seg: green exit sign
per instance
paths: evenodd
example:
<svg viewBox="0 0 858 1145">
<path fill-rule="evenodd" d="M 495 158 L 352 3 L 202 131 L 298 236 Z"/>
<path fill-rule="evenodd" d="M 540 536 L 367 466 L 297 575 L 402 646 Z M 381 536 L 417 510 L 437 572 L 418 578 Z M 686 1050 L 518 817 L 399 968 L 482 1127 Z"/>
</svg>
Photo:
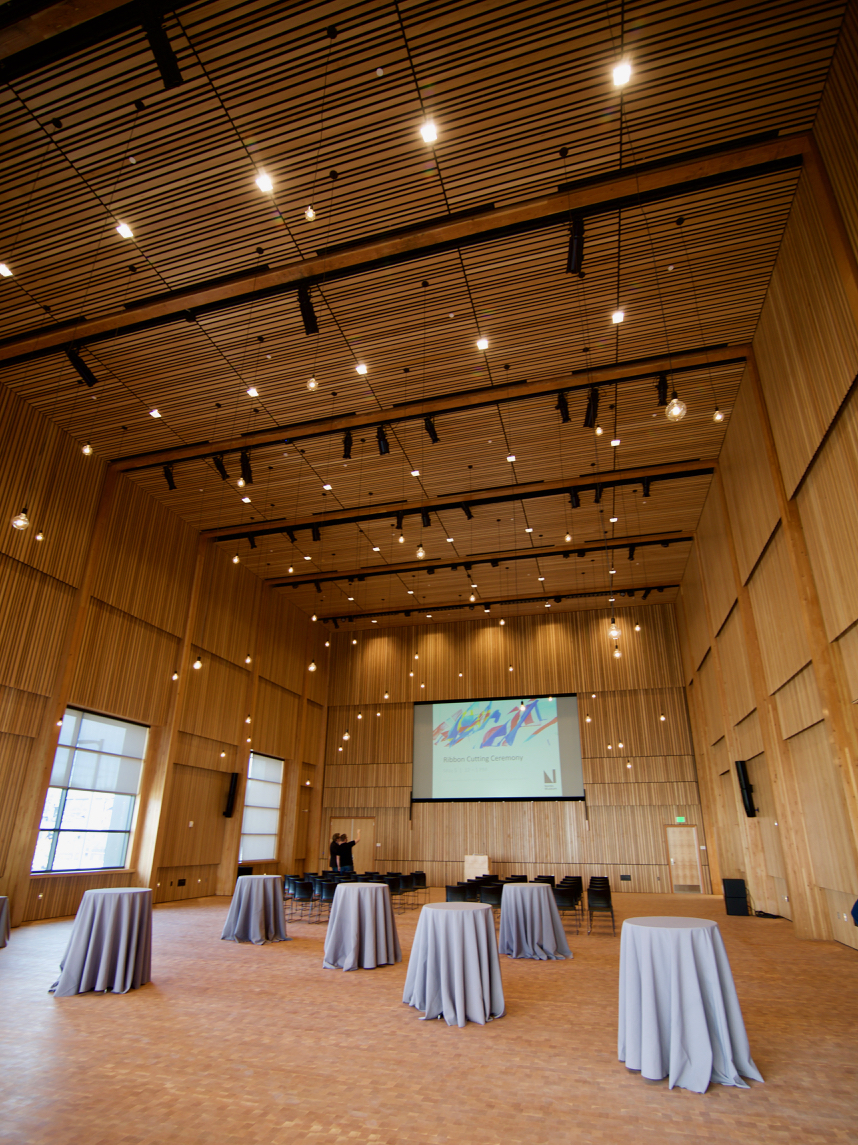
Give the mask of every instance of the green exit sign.
<svg viewBox="0 0 858 1145">
<path fill-rule="evenodd" d="M 685 823 L 687 819 L 683 816 L 677 816 L 676 819 L 676 823 L 680 824 L 681 823 Z"/>
</svg>

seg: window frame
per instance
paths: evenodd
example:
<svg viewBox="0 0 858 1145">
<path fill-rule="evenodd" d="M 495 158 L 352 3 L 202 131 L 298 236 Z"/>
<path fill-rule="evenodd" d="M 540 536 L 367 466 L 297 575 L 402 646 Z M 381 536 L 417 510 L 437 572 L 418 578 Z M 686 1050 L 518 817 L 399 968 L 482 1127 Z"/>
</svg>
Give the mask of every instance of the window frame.
<svg viewBox="0 0 858 1145">
<path fill-rule="evenodd" d="M 245 789 L 242 807 L 242 818 L 239 842 L 239 853 L 238 864 L 244 866 L 255 863 L 277 863 L 281 839 L 282 819 L 286 761 L 274 756 L 250 750 L 245 775 Z M 278 787 L 277 824 L 274 834 L 274 856 L 266 858 L 243 858 L 242 853 L 245 838 L 269 837 L 272 832 L 244 832 L 244 818 L 246 809 L 275 810 L 269 805 L 247 804 L 247 784 L 251 779 L 259 783 L 265 783 Z M 279 763 L 281 770 L 279 782 L 258 779 L 250 774 L 255 754 L 260 761 Z"/>
</svg>

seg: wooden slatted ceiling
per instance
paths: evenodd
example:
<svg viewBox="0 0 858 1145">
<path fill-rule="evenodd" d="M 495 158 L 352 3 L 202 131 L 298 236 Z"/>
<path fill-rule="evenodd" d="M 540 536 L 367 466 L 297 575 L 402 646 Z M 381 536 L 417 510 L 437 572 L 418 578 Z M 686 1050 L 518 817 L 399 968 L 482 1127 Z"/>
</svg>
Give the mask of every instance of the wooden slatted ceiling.
<svg viewBox="0 0 858 1145">
<path fill-rule="evenodd" d="M 271 265 L 453 210 L 511 202 L 617 166 L 617 100 L 607 76 L 619 47 L 604 6 L 414 4 L 400 8 L 423 101 L 439 125 L 439 144 L 429 152 L 415 134 L 422 115 L 395 9 L 369 3 L 284 13 L 282 6 L 201 4 L 167 22 L 186 83 L 165 94 L 141 35 L 132 32 L 18 81 L 0 97 L 8 144 L 0 202 L 0 257 L 12 264 L 16 278 L 3 281 L 0 338 L 49 322 L 105 313 L 148 295 L 265 263 Z M 291 293 L 96 344 L 82 351 L 100 383 L 86 394 L 62 354 L 4 369 L 3 381 L 103 458 L 353 410 L 378 410 L 412 398 L 522 379 L 561 378 L 569 370 L 701 345 L 751 339 L 798 180 L 795 172 L 782 172 L 624 212 L 620 291 L 627 322 L 615 329 L 617 223 L 614 214 L 587 220 L 584 282 L 564 274 L 567 232 L 557 227 L 326 284 L 313 294 L 322 333 L 308 340 Z M 204 462 L 182 463 L 171 494 L 158 470 L 133 479 L 196 529 L 423 496 L 717 454 L 726 428 L 710 421 L 715 401 L 729 414 L 739 384 L 738 366 L 683 375 L 676 383 L 690 411 L 680 427 L 664 423 L 650 381 L 618 388 L 618 451 L 610 450 L 612 393 L 602 389 L 602 440 L 581 429 L 583 397 L 572 397 L 572 424 L 561 427 L 552 398 L 438 418 L 441 443 L 431 448 L 419 422 L 389 429 L 391 456 L 379 459 L 371 432 L 344 464 L 338 438 L 255 452 L 250 506 Z M 766 130 L 797 131 L 811 125 L 844 6 L 790 3 L 673 7 L 655 2 L 637 7 L 627 26 L 626 43 L 636 80 L 625 92 L 624 163 L 640 163 Z M 578 516 L 559 498 L 479 510 L 471 523 L 447 512 L 424 535 L 424 543 L 465 555 L 561 537 L 601 536 L 601 521 L 586 504 Z M 244 569 L 277 577 L 307 551 L 304 571 L 402 559 L 388 523 L 324 531 L 321 545 L 268 538 L 241 554 Z M 618 491 L 623 534 L 693 529 L 707 493 L 708 479 L 661 485 L 645 508 L 638 492 Z M 608 588 L 591 558 L 552 563 L 544 583 L 557 592 Z M 687 545 L 638 555 L 645 583 L 680 583 Z M 326 603 L 379 609 L 407 592 L 381 579 L 364 582 L 353 603 L 341 587 L 325 587 Z M 508 596 L 543 572 L 534 565 L 480 575 L 493 596 Z M 340 29 L 330 53 L 322 148 L 316 157 L 327 24 Z M 457 601 L 462 578 L 440 573 L 431 579 L 433 600 Z M 271 172 L 276 190 L 268 200 L 253 187 L 254 164 Z M 309 611 L 318 606 L 317 593 L 301 589 L 288 598 Z M 135 227 L 135 244 L 120 240 L 113 229 L 120 217 Z M 486 357 L 473 348 L 478 330 L 491 338 Z M 312 226 L 301 215 L 311 197 L 320 215 Z M 371 367 L 365 379 L 352 370 L 357 358 Z M 304 385 L 312 372 L 321 384 L 313 394 Z M 421 532 L 408 522 L 406 549 Z"/>
</svg>

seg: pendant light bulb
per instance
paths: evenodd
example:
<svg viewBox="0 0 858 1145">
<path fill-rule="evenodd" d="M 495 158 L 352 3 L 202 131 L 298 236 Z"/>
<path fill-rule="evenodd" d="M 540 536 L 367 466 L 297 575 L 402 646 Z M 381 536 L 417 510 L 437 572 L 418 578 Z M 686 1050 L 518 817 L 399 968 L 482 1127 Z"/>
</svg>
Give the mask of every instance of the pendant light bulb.
<svg viewBox="0 0 858 1145">
<path fill-rule="evenodd" d="M 317 666 L 315 662 L 316 661 L 311 661 L 309 665 L 308 666 L 308 671 L 313 672 L 317 671 Z"/>
<path fill-rule="evenodd" d="M 622 655 L 622 653 L 616 644 L 614 649 L 613 656 L 615 659 L 619 659 Z"/>
<path fill-rule="evenodd" d="M 610 639 L 617 641 L 621 633 L 619 628 L 616 623 L 615 619 L 612 617 L 608 635 Z"/>
<path fill-rule="evenodd" d="M 199 670 L 202 666 L 202 662 L 200 656 L 198 655 L 195 661 L 192 666 L 194 670 Z"/>
<path fill-rule="evenodd" d="M 179 676 L 178 672 L 174 671 L 171 678 L 174 682 L 178 680 Z"/>
<path fill-rule="evenodd" d="M 596 426 L 595 429 L 595 435 L 597 436 L 601 436 L 604 432 L 601 426 Z"/>
<path fill-rule="evenodd" d="M 232 561 L 232 563 L 236 565 L 240 563 L 240 558 L 238 554 L 237 553 L 233 556 Z"/>
<path fill-rule="evenodd" d="M 416 555 L 418 559 L 423 559 L 425 556 L 425 551 L 421 543 L 417 548 Z"/>
<path fill-rule="evenodd" d="M 93 452 L 93 448 L 89 442 L 86 442 L 82 447 L 82 453 L 86 456 L 91 456 Z"/>
<path fill-rule="evenodd" d="M 566 532 L 568 533 L 565 536 L 565 540 L 567 543 L 572 541 L 572 537 L 570 533 Z"/>
<path fill-rule="evenodd" d="M 403 542 L 404 544 L 404 536 L 401 532 L 398 538 L 398 543 L 402 544 Z"/>
<path fill-rule="evenodd" d="M 11 523 L 14 528 L 20 531 L 26 530 L 30 525 L 26 507 L 24 507 L 21 512 L 20 512 L 12 518 Z"/>
<path fill-rule="evenodd" d="M 350 734 L 348 730 L 346 730 L 343 735 L 342 738 L 344 741 L 348 741 L 350 738 Z"/>
<path fill-rule="evenodd" d="M 316 213 L 312 205 L 308 205 L 304 213 L 306 220 L 311 222 L 315 220 L 316 216 Z"/>
<path fill-rule="evenodd" d="M 313 391 L 317 389 L 318 383 L 315 377 L 310 377 L 306 384 L 308 390 Z"/>
<path fill-rule="evenodd" d="M 469 598 L 470 602 L 475 602 L 476 600 L 476 595 L 472 593 Z"/>
<path fill-rule="evenodd" d="M 613 83 L 615 87 L 620 87 L 624 86 L 630 81 L 631 75 L 631 65 L 626 61 L 622 61 L 614 66 L 612 73 Z"/>
<path fill-rule="evenodd" d="M 665 417 L 672 422 L 678 422 L 687 414 L 687 405 L 679 399 L 675 389 L 671 395 L 671 399 L 665 409 Z"/>
<path fill-rule="evenodd" d="M 42 530 L 39 530 L 35 535 L 35 541 L 42 541 L 44 538 L 44 534 Z"/>
<path fill-rule="evenodd" d="M 716 423 L 720 423 L 724 421 L 725 417 L 724 413 L 716 406 L 715 411 L 713 415 L 713 421 Z"/>
<path fill-rule="evenodd" d="M 245 488 L 246 484 L 244 477 L 239 477 L 236 482 L 237 488 L 241 489 Z"/>
</svg>

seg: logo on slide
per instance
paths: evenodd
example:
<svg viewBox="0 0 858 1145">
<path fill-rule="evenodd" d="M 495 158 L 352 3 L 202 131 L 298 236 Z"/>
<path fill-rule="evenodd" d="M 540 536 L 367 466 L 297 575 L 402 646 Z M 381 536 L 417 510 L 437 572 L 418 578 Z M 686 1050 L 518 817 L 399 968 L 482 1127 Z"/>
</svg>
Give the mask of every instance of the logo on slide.
<svg viewBox="0 0 858 1145">
<path fill-rule="evenodd" d="M 544 780 L 545 788 L 556 787 L 556 769 L 552 769 L 551 774 L 543 770 Z"/>
</svg>

